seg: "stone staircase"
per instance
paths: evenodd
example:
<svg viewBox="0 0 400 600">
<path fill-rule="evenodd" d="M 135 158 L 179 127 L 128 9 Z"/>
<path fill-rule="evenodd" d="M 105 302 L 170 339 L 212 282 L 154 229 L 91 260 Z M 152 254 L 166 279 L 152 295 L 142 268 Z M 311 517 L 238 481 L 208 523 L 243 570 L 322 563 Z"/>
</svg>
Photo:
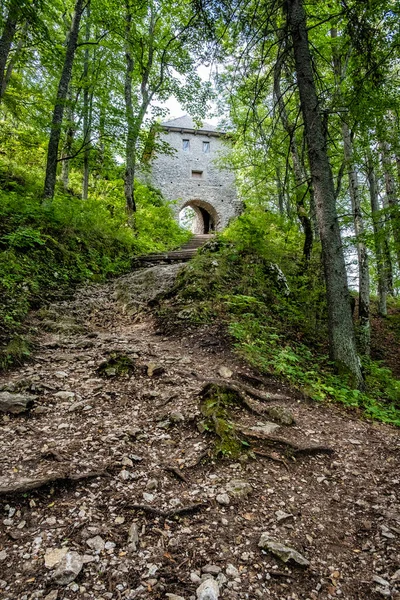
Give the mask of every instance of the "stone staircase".
<svg viewBox="0 0 400 600">
<path fill-rule="evenodd" d="M 149 266 L 160 264 L 169 264 L 179 262 L 185 262 L 191 259 L 196 253 L 198 249 L 211 239 L 213 238 L 213 234 L 201 234 L 195 235 L 183 246 L 179 249 L 171 251 L 165 253 L 144 255 L 134 259 L 133 264 L 134 267 Z"/>
</svg>

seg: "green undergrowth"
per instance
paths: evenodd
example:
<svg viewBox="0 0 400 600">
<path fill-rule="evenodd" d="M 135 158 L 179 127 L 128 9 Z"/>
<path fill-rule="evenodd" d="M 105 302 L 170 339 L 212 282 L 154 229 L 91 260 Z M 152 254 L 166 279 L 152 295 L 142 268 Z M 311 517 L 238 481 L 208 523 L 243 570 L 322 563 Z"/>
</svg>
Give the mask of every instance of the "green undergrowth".
<svg viewBox="0 0 400 600">
<path fill-rule="evenodd" d="M 29 353 L 28 341 L 21 335 L 20 326 L 30 308 L 39 306 L 79 283 L 103 281 L 107 278 L 126 272 L 130 269 L 133 256 L 146 253 L 163 251 L 181 245 L 190 236 L 174 221 L 170 208 L 158 193 L 139 183 L 135 183 L 138 211 L 135 216 L 135 229 L 129 226 L 125 210 L 122 178 L 111 181 L 101 180 L 92 185 L 90 197 L 87 201 L 82 201 L 72 187 L 71 193 L 57 193 L 51 204 L 43 205 L 40 198 L 42 180 L 37 169 L 30 172 L 19 165 L 4 164 L 0 162 L 0 368 L 8 366 L 13 360 L 23 360 Z M 71 179 L 73 185 L 74 179 L 72 172 Z"/>
<path fill-rule="evenodd" d="M 160 309 L 160 317 L 173 323 L 208 324 L 222 321 L 231 335 L 236 351 L 260 371 L 274 375 L 289 383 L 316 401 L 337 401 L 347 406 L 361 409 L 366 416 L 388 423 L 400 425 L 400 381 L 394 378 L 390 370 L 378 362 L 365 360 L 363 365 L 366 387 L 364 393 L 352 388 L 345 378 L 336 374 L 328 357 L 327 312 L 318 247 L 306 269 L 301 258 L 301 239 L 296 228 L 286 224 L 277 217 L 263 211 L 251 210 L 238 219 L 208 248 L 204 248 L 191 262 L 178 281 L 174 296 L 164 302 Z"/>
</svg>

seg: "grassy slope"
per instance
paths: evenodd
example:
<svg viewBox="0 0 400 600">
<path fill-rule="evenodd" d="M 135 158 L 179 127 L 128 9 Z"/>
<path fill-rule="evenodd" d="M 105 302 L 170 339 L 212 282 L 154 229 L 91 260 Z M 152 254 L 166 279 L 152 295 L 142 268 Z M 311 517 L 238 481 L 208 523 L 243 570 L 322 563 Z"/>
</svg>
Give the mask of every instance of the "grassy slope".
<svg viewBox="0 0 400 600">
<path fill-rule="evenodd" d="M 384 364 L 366 358 L 363 365 L 366 382 L 366 392 L 351 389 L 345 380 L 334 373 L 328 357 L 325 295 L 319 257 L 315 255 L 306 273 L 297 257 L 301 255 L 301 241 L 294 230 L 270 215 L 256 212 L 243 215 L 225 233 L 213 251 L 202 251 L 192 262 L 181 278 L 174 297 L 163 304 L 160 315 L 179 324 L 183 320 L 188 324 L 196 325 L 220 320 L 224 323 L 238 352 L 257 368 L 286 380 L 317 401 L 334 400 L 349 406 L 362 409 L 365 415 L 390 423 L 400 425 L 400 383 Z M 270 265 L 279 265 L 286 278 L 286 283 L 276 268 Z M 290 291 L 287 295 L 287 283 Z"/>
<path fill-rule="evenodd" d="M 172 213 L 157 193 L 140 184 L 136 186 L 138 209 L 135 232 L 127 224 L 121 180 L 109 181 L 99 181 L 93 190 L 90 199 L 84 202 L 75 194 L 58 193 L 51 205 L 43 206 L 40 199 L 41 172 L 30 173 L 20 165 L 0 163 L 0 366 L 6 366 L 15 358 L 22 358 L 29 352 L 25 341 L 19 334 L 21 324 L 29 309 L 72 285 L 87 281 L 101 281 L 106 278 L 129 270 L 133 255 L 163 250 L 178 246 L 187 239 L 188 233 L 180 229 L 172 217 Z"/>
</svg>

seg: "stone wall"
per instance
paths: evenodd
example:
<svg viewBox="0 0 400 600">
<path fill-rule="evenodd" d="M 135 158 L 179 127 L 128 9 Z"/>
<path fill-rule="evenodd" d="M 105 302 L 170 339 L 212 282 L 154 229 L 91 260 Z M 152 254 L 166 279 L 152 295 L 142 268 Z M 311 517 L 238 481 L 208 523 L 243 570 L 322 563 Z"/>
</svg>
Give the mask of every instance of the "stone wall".
<svg viewBox="0 0 400 600">
<path fill-rule="evenodd" d="M 217 132 L 190 131 L 184 129 L 178 131 L 166 128 L 160 135 L 175 151 L 172 156 L 164 154 L 160 154 L 152 160 L 150 180 L 152 184 L 159 189 L 167 200 L 174 201 L 173 208 L 177 218 L 183 207 L 192 205 L 196 211 L 196 207 L 200 207 L 208 212 L 214 220 L 216 230 L 220 230 L 227 226 L 229 220 L 240 212 L 241 205 L 237 197 L 234 179 L 234 174 L 230 171 L 217 166 L 216 160 L 229 149 L 229 141 Z M 203 152 L 203 142 L 209 143 L 209 152 Z M 189 140 L 189 149 L 184 150 L 183 140 Z"/>
</svg>

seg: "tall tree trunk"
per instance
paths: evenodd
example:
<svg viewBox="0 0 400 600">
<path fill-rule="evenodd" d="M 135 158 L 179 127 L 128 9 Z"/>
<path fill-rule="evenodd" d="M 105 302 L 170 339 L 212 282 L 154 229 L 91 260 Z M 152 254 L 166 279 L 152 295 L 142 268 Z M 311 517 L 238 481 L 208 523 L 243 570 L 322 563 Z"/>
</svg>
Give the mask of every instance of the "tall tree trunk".
<svg viewBox="0 0 400 600">
<path fill-rule="evenodd" d="M 8 58 L 15 35 L 19 18 L 20 16 L 21 9 L 19 0 L 11 0 L 7 17 L 4 27 L 2 35 L 0 39 L 0 101 L 2 98 L 6 87 L 4 83 L 6 72 L 6 67 Z"/>
<path fill-rule="evenodd" d="M 50 135 L 47 154 L 46 174 L 44 188 L 44 199 L 51 200 L 54 196 L 57 171 L 58 153 L 65 103 L 72 74 L 72 70 L 78 39 L 80 22 L 86 0 L 76 0 L 74 13 L 66 45 L 66 52 L 62 71 L 59 83 L 56 100 L 54 108 Z"/>
<path fill-rule="evenodd" d="M 376 264 L 378 276 L 378 292 L 379 302 L 378 309 L 381 316 L 387 316 L 387 280 L 384 247 L 384 228 L 382 222 L 382 216 L 380 210 L 374 165 L 371 154 L 368 158 L 367 174 L 369 186 L 370 200 L 374 234 L 374 241 L 376 260 Z"/>
<path fill-rule="evenodd" d="M 136 150 L 135 120 L 134 115 L 132 95 L 132 87 L 134 66 L 134 62 L 130 45 L 130 40 L 132 29 L 132 15 L 131 11 L 130 0 L 126 1 L 126 13 L 125 18 L 126 22 L 125 33 L 126 37 L 125 44 L 125 57 L 126 61 L 125 82 L 124 90 L 125 94 L 125 105 L 127 125 L 126 152 L 126 162 L 124 187 L 126 203 L 126 207 L 129 214 L 136 212 L 136 208 L 134 194 L 134 182 Z"/>
<path fill-rule="evenodd" d="M 357 354 L 345 263 L 335 201 L 335 193 L 332 172 L 327 153 L 323 124 L 317 96 L 308 39 L 305 13 L 302 0 L 288 0 L 286 4 L 288 25 L 292 41 L 300 100 L 307 142 L 310 167 L 316 202 L 316 207 L 323 253 L 323 258 L 327 292 L 330 349 L 331 357 L 340 373 L 346 373 L 351 376 L 352 384 L 362 388 L 363 382 L 359 358 Z"/>
<path fill-rule="evenodd" d="M 283 127 L 289 139 L 290 151 L 293 167 L 295 183 L 295 198 L 297 215 L 302 226 L 305 237 L 303 249 L 303 255 L 307 263 L 310 259 L 313 243 L 313 230 L 310 218 L 305 207 L 305 198 L 306 192 L 304 190 L 307 183 L 307 179 L 301 161 L 295 137 L 295 128 L 290 124 L 281 90 L 280 82 L 282 66 L 282 58 L 279 58 L 275 66 L 274 81 L 274 86 L 275 102 L 277 103 L 279 116 Z"/>
<path fill-rule="evenodd" d="M 89 168 L 90 146 L 90 137 L 91 133 L 90 128 L 90 116 L 89 87 L 89 47 L 86 46 L 84 54 L 83 83 L 84 87 L 83 98 L 83 130 L 84 140 L 83 176 L 82 193 L 82 199 L 86 201 L 88 197 L 89 179 Z M 90 5 L 88 5 L 86 11 L 86 23 L 85 42 L 89 42 L 90 38 Z"/>
<path fill-rule="evenodd" d="M 359 347 L 362 354 L 369 355 L 370 351 L 370 323 L 369 319 L 370 297 L 370 282 L 367 250 L 363 238 L 365 230 L 361 207 L 361 199 L 359 185 L 358 173 L 355 166 L 352 138 L 349 126 L 347 122 L 343 119 L 342 124 L 342 132 L 344 155 L 344 162 L 339 174 L 336 193 L 336 197 L 339 195 L 342 175 L 347 166 L 347 171 L 354 227 L 355 232 L 358 258 L 359 290 L 358 322 L 359 326 Z M 341 86 L 346 74 L 346 67 L 343 66 L 342 59 L 337 50 L 337 46 L 332 45 L 332 54 L 334 69 L 336 80 L 337 94 L 340 101 L 342 100 Z M 331 39 L 337 38 L 337 31 L 336 27 L 331 27 Z"/>
<path fill-rule="evenodd" d="M 370 353 L 370 323 L 369 319 L 370 305 L 370 284 L 368 258 L 367 250 L 363 238 L 365 230 L 361 207 L 361 202 L 358 175 L 354 162 L 353 149 L 350 130 L 347 123 L 343 120 L 342 127 L 342 132 L 344 147 L 344 155 L 348 170 L 349 187 L 357 246 L 359 279 L 359 345 L 361 353 L 368 356 Z"/>
<path fill-rule="evenodd" d="M 385 205 L 389 210 L 389 214 L 394 241 L 395 251 L 399 268 L 400 268 L 400 214 L 395 182 L 392 171 L 392 167 L 389 150 L 387 142 L 381 142 L 380 146 L 381 148 L 382 164 L 384 173 L 386 196 Z"/>
</svg>

